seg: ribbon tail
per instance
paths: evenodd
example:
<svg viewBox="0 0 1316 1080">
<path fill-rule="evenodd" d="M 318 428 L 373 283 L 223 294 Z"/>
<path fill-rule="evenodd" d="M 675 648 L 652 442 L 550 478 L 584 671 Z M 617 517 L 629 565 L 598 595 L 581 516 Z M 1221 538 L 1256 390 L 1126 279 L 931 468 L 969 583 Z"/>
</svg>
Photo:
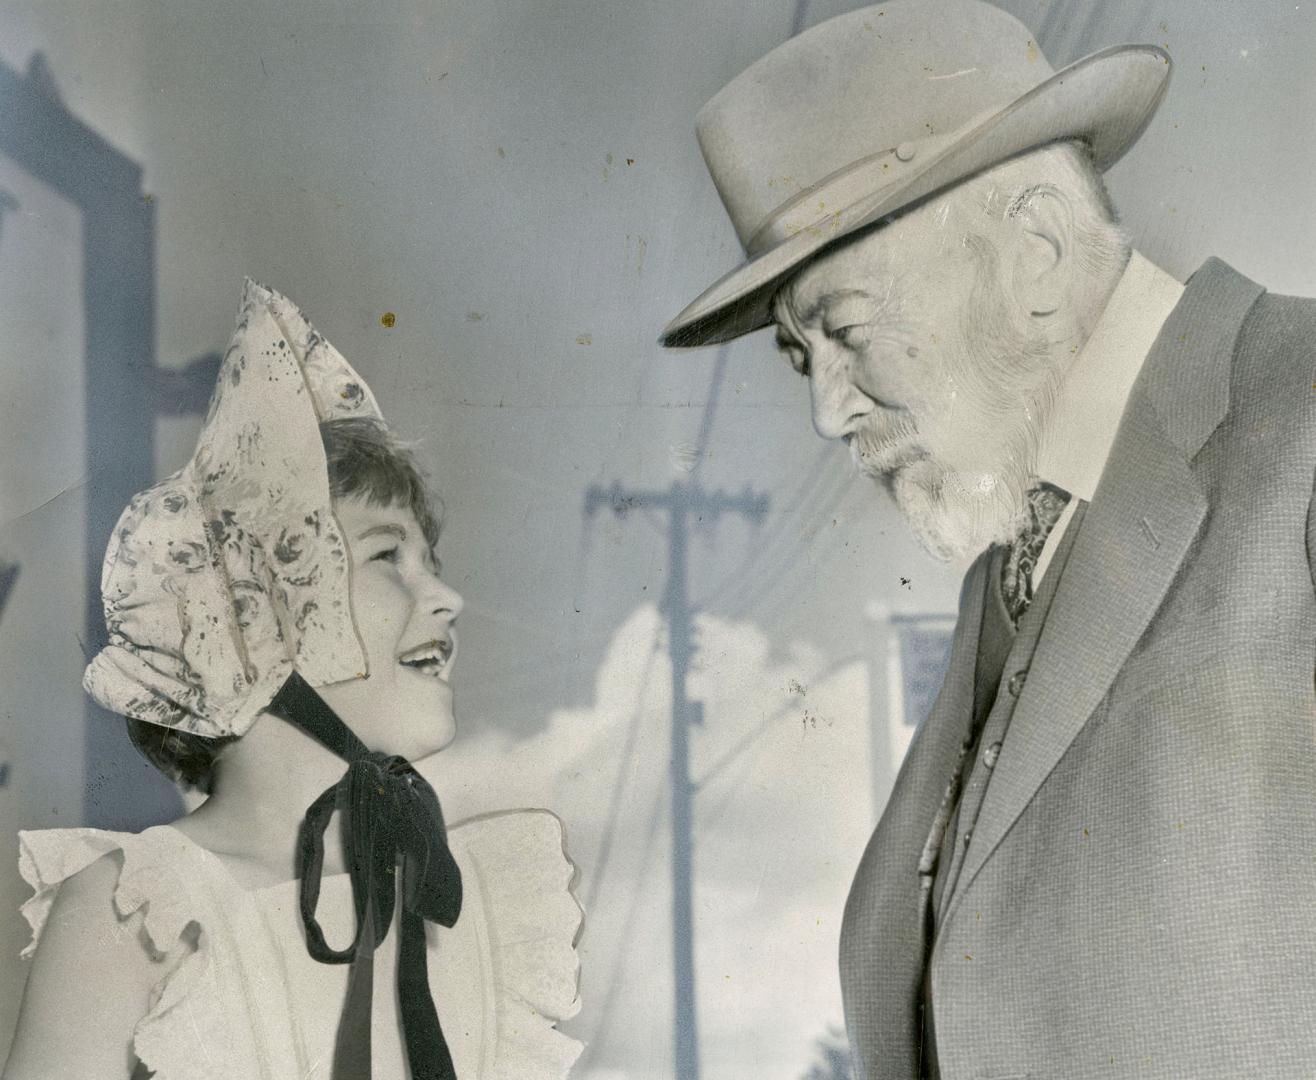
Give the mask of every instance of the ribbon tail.
<svg viewBox="0 0 1316 1080">
<path fill-rule="evenodd" d="M 407 798 L 402 805 L 403 812 L 398 819 L 400 847 L 403 853 L 403 897 L 405 906 L 417 912 L 427 920 L 449 927 L 454 926 L 460 914 L 462 902 L 462 886 L 461 871 L 447 843 L 445 825 L 436 794 L 423 779 L 414 774 L 408 777 Z"/>
<path fill-rule="evenodd" d="M 368 941 L 363 943 L 358 934 L 358 948 L 350 969 L 348 989 L 338 1028 L 333 1061 L 332 1080 L 372 1080 L 373 949 Z M 367 894 L 363 927 L 371 926 L 374 914 L 374 900 L 372 895 Z"/>
<path fill-rule="evenodd" d="M 402 913 L 397 981 L 402 1025 L 412 1080 L 458 1080 L 447 1044 L 440 1025 L 428 981 L 427 951 L 423 918 L 415 912 L 404 909 Z"/>
</svg>

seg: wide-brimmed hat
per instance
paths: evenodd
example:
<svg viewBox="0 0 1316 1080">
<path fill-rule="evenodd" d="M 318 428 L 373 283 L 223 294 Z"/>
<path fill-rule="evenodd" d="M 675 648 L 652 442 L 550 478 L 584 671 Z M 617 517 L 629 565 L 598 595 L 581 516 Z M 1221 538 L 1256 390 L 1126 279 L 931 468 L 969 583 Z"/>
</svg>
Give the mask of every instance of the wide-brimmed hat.
<svg viewBox="0 0 1316 1080">
<path fill-rule="evenodd" d="M 1111 46 L 1054 72 L 1024 24 L 982 0 L 894 0 L 833 18 L 791 39 L 745 70 L 700 110 L 695 127 L 704 158 L 749 259 L 691 302 L 664 330 L 660 341 L 671 348 L 722 343 L 770 323 L 770 297 L 786 276 L 826 246 L 1010 157 L 1064 138 L 1086 140 L 1098 169 L 1111 166 L 1144 130 L 1167 88 L 1171 63 L 1165 51 L 1150 45 Z"/>
</svg>

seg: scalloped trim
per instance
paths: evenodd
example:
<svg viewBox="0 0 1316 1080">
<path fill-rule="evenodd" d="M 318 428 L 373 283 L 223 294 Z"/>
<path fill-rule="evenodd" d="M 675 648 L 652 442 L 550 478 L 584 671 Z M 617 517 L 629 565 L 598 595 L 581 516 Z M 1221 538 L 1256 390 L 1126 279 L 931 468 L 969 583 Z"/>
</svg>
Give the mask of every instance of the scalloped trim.
<svg viewBox="0 0 1316 1080">
<path fill-rule="evenodd" d="M 478 816 L 449 827 L 449 842 L 461 849 L 478 876 L 489 922 L 483 929 L 494 967 L 496 1036 L 493 1060 L 482 1074 L 487 1080 L 562 1080 L 583 1051 L 583 1044 L 558 1030 L 555 1025 L 579 1012 L 579 962 L 575 947 L 583 927 L 584 911 L 573 891 L 578 871 L 566 852 L 564 823 L 548 810 L 513 810 Z"/>
<path fill-rule="evenodd" d="M 161 835 L 150 829 L 139 835 L 83 829 L 20 832 L 20 873 L 36 892 L 21 908 L 34 936 L 21 955 L 28 958 L 35 952 L 60 883 L 116 849 L 123 857 L 112 899 L 120 919 L 142 913 L 141 943 L 153 960 L 163 963 L 181 947 L 189 949 L 151 989 L 147 1011 L 134 1027 L 131 1046 L 135 1055 L 157 1080 L 218 1078 L 224 1075 L 223 1063 L 198 1061 L 197 1047 L 223 1045 L 223 1010 L 214 998 L 209 939 L 200 920 L 191 911 L 187 889 L 172 866 L 179 850 L 161 850 Z M 194 1038 L 179 1040 L 175 1024 L 183 1022 Z"/>
<path fill-rule="evenodd" d="M 21 958 L 30 958 L 34 953 L 47 920 L 59 884 L 109 852 L 121 848 L 124 841 L 131 839 L 130 834 L 110 833 L 87 829 L 19 831 L 19 874 L 34 891 L 34 895 L 21 905 L 20 911 L 31 929 L 32 939 L 20 954 Z"/>
</svg>

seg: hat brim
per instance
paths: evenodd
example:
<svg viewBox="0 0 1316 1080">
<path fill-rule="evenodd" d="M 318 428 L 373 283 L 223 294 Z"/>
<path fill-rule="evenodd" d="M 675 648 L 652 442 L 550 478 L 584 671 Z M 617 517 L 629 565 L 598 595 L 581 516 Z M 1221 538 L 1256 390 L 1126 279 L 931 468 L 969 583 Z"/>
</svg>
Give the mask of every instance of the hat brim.
<svg viewBox="0 0 1316 1080">
<path fill-rule="evenodd" d="M 1058 140 L 1080 137 L 1089 143 L 1096 166 L 1105 171 L 1142 135 L 1166 91 L 1172 66 L 1167 52 L 1151 45 L 1125 45 L 1104 49 L 1067 66 L 988 118 L 974 121 L 917 170 L 830 215 L 816 227 L 804 228 L 725 275 L 684 309 L 662 332 L 659 343 L 670 348 L 693 348 L 729 341 L 771 324 L 770 299 L 784 279 L 808 259 L 846 237 L 956 183 L 1019 154 Z"/>
</svg>

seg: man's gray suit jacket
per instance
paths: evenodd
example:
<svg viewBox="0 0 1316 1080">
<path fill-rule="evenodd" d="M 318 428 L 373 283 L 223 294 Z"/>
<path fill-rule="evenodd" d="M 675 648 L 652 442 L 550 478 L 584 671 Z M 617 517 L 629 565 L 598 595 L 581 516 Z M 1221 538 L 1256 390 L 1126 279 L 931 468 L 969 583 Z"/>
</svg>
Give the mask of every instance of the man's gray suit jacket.
<svg viewBox="0 0 1316 1080">
<path fill-rule="evenodd" d="M 1160 333 L 1133 388 L 1110 457 L 1061 577 L 958 876 L 926 959 L 942 1080 L 1149 1078 L 1281 1080 L 1316 1076 L 1316 594 L 1313 584 L 1313 480 L 1316 475 L 1316 301 L 1270 295 L 1216 259 L 1196 272 Z M 886 809 L 863 857 L 846 906 L 840 960 L 847 1026 L 859 1074 L 869 1080 L 917 1080 L 925 953 L 918 859 L 970 723 L 975 658 L 985 585 L 985 557 L 966 576 L 949 673 L 931 714 L 916 733 Z"/>
</svg>

